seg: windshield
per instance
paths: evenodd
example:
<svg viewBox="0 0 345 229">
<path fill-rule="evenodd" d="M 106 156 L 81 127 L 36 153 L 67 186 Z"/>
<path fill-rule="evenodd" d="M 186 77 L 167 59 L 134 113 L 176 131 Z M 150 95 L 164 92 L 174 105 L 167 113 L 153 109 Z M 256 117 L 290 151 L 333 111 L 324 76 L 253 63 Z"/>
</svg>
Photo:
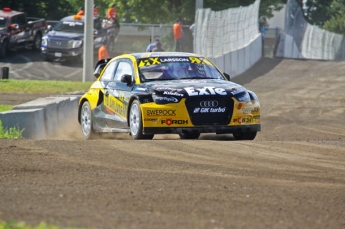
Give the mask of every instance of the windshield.
<svg viewBox="0 0 345 229">
<path fill-rule="evenodd" d="M 2 17 L 0 17 L 0 27 L 6 27 L 7 21 L 9 19 Z"/>
<path fill-rule="evenodd" d="M 55 31 L 58 31 L 72 33 L 84 33 L 84 26 L 83 22 L 65 21 L 60 21 L 54 28 Z"/>
<path fill-rule="evenodd" d="M 214 66 L 211 62 L 204 58 L 196 57 L 151 57 L 147 58 L 139 59 L 138 63 L 140 75 L 142 81 L 164 80 L 181 79 L 225 79 L 222 75 Z"/>
</svg>

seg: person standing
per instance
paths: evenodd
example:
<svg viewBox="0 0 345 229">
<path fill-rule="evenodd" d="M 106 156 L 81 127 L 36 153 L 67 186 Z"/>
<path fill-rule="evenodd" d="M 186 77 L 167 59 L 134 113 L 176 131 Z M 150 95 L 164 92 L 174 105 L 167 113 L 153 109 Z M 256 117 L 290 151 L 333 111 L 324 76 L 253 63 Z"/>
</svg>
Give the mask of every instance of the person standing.
<svg viewBox="0 0 345 229">
<path fill-rule="evenodd" d="M 155 38 L 155 42 L 154 43 L 150 43 L 148 46 L 147 45 L 146 52 L 152 52 L 152 51 L 156 46 L 157 43 L 160 42 L 160 38 L 156 37 L 158 38 Z"/>
<path fill-rule="evenodd" d="M 81 6 L 78 13 L 76 14 L 79 16 L 84 16 L 84 8 L 85 7 Z"/>
<path fill-rule="evenodd" d="M 95 16 L 99 16 L 98 7 L 98 5 L 96 4 L 94 4 L 94 9 L 93 7 L 94 15 Z"/>
<path fill-rule="evenodd" d="M 120 28 L 120 25 L 117 19 L 117 15 L 116 4 L 112 4 L 109 10 L 108 11 L 107 16 L 108 20 L 112 21 L 113 24 L 116 24 L 117 28 Z"/>
<path fill-rule="evenodd" d="M 104 41 L 103 41 L 102 45 L 99 49 L 98 54 L 98 60 L 106 59 L 110 58 L 109 53 L 108 55 L 107 44 L 106 40 Z"/>
<path fill-rule="evenodd" d="M 156 48 L 155 46 L 152 50 L 152 52 L 162 52 L 166 51 L 164 50 L 160 41 L 159 40 L 156 44 Z"/>
<path fill-rule="evenodd" d="M 173 29 L 175 44 L 175 50 L 176 52 L 181 51 L 182 53 L 183 49 L 183 46 L 182 41 L 183 35 L 182 24 L 180 19 L 177 19 L 174 25 L 173 24 Z"/>
<path fill-rule="evenodd" d="M 191 32 L 193 37 L 194 37 L 195 31 L 195 23 L 193 23 L 189 28 L 190 32 Z"/>
</svg>

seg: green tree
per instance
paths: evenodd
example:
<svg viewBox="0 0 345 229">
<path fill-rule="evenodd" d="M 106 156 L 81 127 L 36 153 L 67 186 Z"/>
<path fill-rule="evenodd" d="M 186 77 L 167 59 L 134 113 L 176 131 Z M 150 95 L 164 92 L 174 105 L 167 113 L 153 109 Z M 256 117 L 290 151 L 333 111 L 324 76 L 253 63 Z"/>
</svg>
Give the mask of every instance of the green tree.
<svg viewBox="0 0 345 229">
<path fill-rule="evenodd" d="M 331 16 L 330 17 L 327 21 L 324 22 L 323 27 L 326 30 L 336 33 L 345 35 L 345 0 L 338 0 L 332 2 L 331 6 L 327 8 L 327 14 Z"/>
</svg>

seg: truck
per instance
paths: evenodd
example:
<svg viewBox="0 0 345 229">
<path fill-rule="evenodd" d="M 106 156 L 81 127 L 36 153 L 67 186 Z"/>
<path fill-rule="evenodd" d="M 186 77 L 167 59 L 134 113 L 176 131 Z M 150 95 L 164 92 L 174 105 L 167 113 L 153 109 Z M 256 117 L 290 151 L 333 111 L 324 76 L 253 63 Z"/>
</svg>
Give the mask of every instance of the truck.
<svg viewBox="0 0 345 229">
<path fill-rule="evenodd" d="M 82 62 L 83 58 L 84 30 L 85 16 L 76 15 L 72 15 L 63 18 L 53 27 L 48 29 L 48 33 L 42 38 L 41 53 L 44 60 L 49 61 L 60 59 L 69 59 Z M 93 34 L 94 41 L 93 44 L 94 53 L 97 53 L 101 45 L 106 42 L 109 53 L 113 53 L 115 48 L 115 43 L 117 39 L 119 31 L 119 28 L 114 24 L 105 20 L 98 16 L 93 16 L 94 29 Z"/>
<path fill-rule="evenodd" d="M 42 38 L 47 31 L 48 24 L 47 24 L 45 19 L 41 18 L 27 17 L 25 13 L 20 11 L 15 11 L 10 8 L 3 8 L 0 12 L 0 58 L 5 58 L 10 50 L 14 51 L 21 48 L 32 48 L 32 50 L 40 50 Z"/>
</svg>

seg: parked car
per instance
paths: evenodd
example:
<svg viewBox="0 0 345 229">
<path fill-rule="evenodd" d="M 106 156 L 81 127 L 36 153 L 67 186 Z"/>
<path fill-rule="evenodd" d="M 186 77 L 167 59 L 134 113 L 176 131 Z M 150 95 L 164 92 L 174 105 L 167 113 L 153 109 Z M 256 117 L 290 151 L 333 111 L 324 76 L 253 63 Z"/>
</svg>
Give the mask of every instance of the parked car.
<svg viewBox="0 0 345 229">
<path fill-rule="evenodd" d="M 57 58 L 70 58 L 76 60 L 82 60 L 83 56 L 84 30 L 85 16 L 73 15 L 64 18 L 59 21 L 43 38 L 42 42 L 41 51 L 42 55 L 45 60 L 50 61 Z M 102 45 L 103 41 L 107 41 L 107 46 L 110 53 L 114 52 L 115 44 L 116 40 L 118 36 L 119 30 L 114 24 L 105 22 L 99 16 L 94 16 L 93 20 L 94 22 L 94 50 L 96 54 L 98 50 L 101 45 Z"/>
<path fill-rule="evenodd" d="M 5 58 L 9 50 L 14 50 L 26 47 L 30 47 L 34 50 L 40 50 L 41 45 L 42 37 L 47 31 L 47 24 L 45 19 L 41 18 L 26 17 L 25 12 L 15 11 L 10 8 L 3 8 L 0 12 L 0 58 Z"/>
<path fill-rule="evenodd" d="M 179 134 L 181 139 L 197 139 L 201 133 L 232 134 L 236 140 L 253 140 L 261 129 L 260 118 L 260 104 L 256 94 L 240 85 L 230 81 L 230 76 L 222 72 L 206 57 L 191 53 L 173 52 L 151 52 L 149 53 L 140 53 L 124 54 L 108 60 L 101 60 L 96 66 L 94 74 L 97 78 L 89 90 L 81 98 L 79 102 L 78 118 L 83 135 L 87 139 L 94 138 L 98 133 L 109 132 L 122 132 L 129 133 L 135 140 L 142 139 L 152 139 L 155 134 Z"/>
</svg>

